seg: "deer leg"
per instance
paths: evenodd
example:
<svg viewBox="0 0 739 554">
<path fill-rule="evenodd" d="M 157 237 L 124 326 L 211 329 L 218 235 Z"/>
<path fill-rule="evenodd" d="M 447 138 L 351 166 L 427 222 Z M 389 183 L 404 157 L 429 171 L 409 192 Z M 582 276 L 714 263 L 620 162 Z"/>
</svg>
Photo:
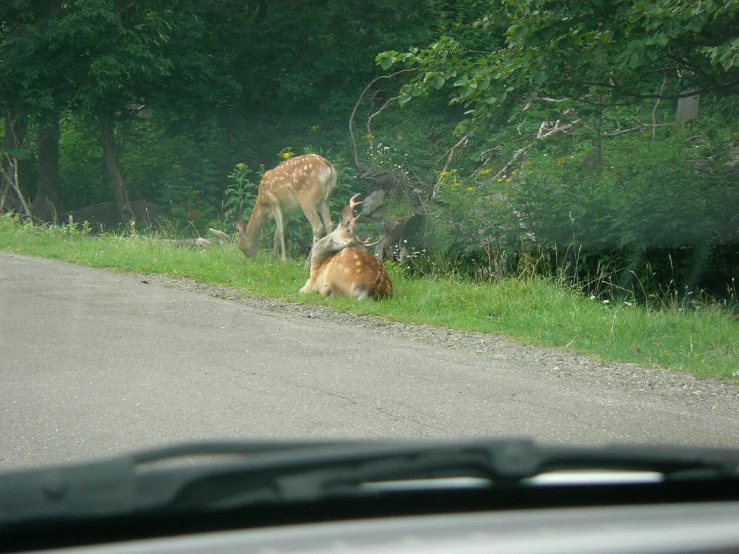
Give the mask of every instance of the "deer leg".
<svg viewBox="0 0 739 554">
<path fill-rule="evenodd" d="M 325 234 L 331 233 L 333 229 L 333 226 L 331 218 L 327 199 L 323 199 L 320 203 L 321 216 L 325 230 Z"/>
<path fill-rule="evenodd" d="M 322 225 L 321 220 L 315 208 L 311 206 L 303 206 L 304 213 L 311 225 L 313 234 L 313 239 L 312 246 L 305 263 L 305 268 L 310 268 L 313 246 L 321 239 L 324 234 L 324 229 Z M 331 228 L 328 228 L 327 234 L 331 232 Z"/>
<path fill-rule="evenodd" d="M 281 258 L 283 262 L 286 262 L 286 253 L 284 235 L 284 220 L 282 211 L 279 206 L 273 207 L 273 211 L 276 227 L 274 241 L 275 253 L 276 255 L 276 248 L 278 244 L 278 235 L 279 237 L 279 244 L 281 248 Z"/>
<path fill-rule="evenodd" d="M 280 235 L 278 230 L 276 227 L 273 239 L 273 245 L 272 256 L 277 256 L 278 252 L 279 252 L 280 242 Z"/>
</svg>

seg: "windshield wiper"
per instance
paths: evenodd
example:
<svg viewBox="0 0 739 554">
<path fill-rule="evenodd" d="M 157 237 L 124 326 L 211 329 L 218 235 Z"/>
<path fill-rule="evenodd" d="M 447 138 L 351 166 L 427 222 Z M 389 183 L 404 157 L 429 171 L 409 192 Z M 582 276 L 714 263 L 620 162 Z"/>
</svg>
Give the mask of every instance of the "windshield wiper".
<svg viewBox="0 0 739 554">
<path fill-rule="evenodd" d="M 150 450 L 104 461 L 59 468 L 0 474 L 0 524 L 33 518 L 62 518 L 101 517 L 150 511 L 169 512 L 222 509 L 269 503 L 309 502 L 332 497 L 376 495 L 392 492 L 462 488 L 505 490 L 552 484 L 544 476 L 555 474 L 583 475 L 593 471 L 617 472 L 634 478 L 626 482 L 641 483 L 728 479 L 739 480 L 739 450 L 672 447 L 611 446 L 592 448 L 579 448 L 538 445 L 527 439 L 407 442 L 392 441 L 228 442 L 189 444 Z M 579 482 L 559 479 L 559 484 Z M 644 474 L 657 478 L 644 480 Z M 599 483 L 610 483 L 605 477 Z"/>
</svg>

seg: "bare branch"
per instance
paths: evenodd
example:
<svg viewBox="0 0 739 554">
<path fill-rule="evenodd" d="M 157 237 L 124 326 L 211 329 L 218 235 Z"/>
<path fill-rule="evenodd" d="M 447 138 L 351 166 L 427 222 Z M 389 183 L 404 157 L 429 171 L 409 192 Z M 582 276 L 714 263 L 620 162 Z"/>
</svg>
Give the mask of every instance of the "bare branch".
<svg viewBox="0 0 739 554">
<path fill-rule="evenodd" d="M 389 75 L 380 76 L 372 80 L 363 90 L 358 99 L 358 100 L 353 109 L 348 123 L 349 129 L 350 139 L 352 146 L 354 156 L 355 166 L 361 171 L 365 170 L 363 165 L 360 160 L 356 144 L 356 140 L 354 134 L 354 122 L 357 110 L 368 90 L 377 82 L 382 79 L 390 79 L 398 75 L 416 71 L 415 68 L 400 70 Z"/>
<path fill-rule="evenodd" d="M 657 128 L 656 119 L 656 113 L 661 100 L 661 98 L 656 99 L 654 107 L 651 114 L 652 128 L 652 141 L 654 141 L 656 137 L 656 126 Z M 659 92 L 661 96 L 667 82 L 667 74 L 663 74 L 663 79 L 661 87 Z"/>
<path fill-rule="evenodd" d="M 24 210 L 26 215 L 29 219 L 32 217 L 30 209 L 18 185 L 18 179 L 17 158 L 11 158 L 6 152 L 5 155 L 10 167 L 13 169 L 13 177 L 10 176 L 2 165 L 0 165 L 0 171 L 8 184 L 15 192 Z"/>
<path fill-rule="evenodd" d="M 368 139 L 370 144 L 372 155 L 374 158 L 373 137 L 371 130 L 371 125 L 372 119 L 378 115 L 389 105 L 400 97 L 399 95 L 389 99 L 374 113 L 369 116 L 367 120 L 366 126 Z"/>
<path fill-rule="evenodd" d="M 548 122 L 543 122 L 542 125 L 537 133 L 536 140 L 542 140 L 548 138 L 556 134 L 565 133 L 571 130 L 574 126 L 582 121 L 581 119 L 576 119 L 569 123 L 562 126 L 559 125 L 560 121 L 558 120 L 555 122 L 553 127 L 549 128 L 545 127 Z M 493 180 L 499 178 L 508 174 L 508 171 L 513 164 L 520 160 L 535 143 L 533 142 L 514 152 L 512 157 L 492 178 Z"/>
<path fill-rule="evenodd" d="M 457 149 L 465 146 L 468 142 L 469 138 L 469 134 L 464 136 L 441 157 L 438 161 L 437 159 L 437 163 L 446 156 L 447 159 L 443 168 L 441 172 L 447 171 L 449 165 L 453 159 L 455 153 Z M 440 181 L 437 181 L 434 186 L 432 193 L 432 198 L 435 198 L 438 192 Z"/>
<path fill-rule="evenodd" d="M 524 156 L 529 149 L 534 145 L 534 142 L 520 149 L 515 152 L 512 157 L 496 174 L 493 179 L 501 178 L 500 177 L 507 174 L 510 167 Z"/>
<path fill-rule="evenodd" d="M 624 96 L 640 99 L 650 99 L 675 100 L 701 94 L 726 91 L 736 93 L 736 89 L 739 85 L 739 79 L 724 84 L 700 89 L 696 89 L 689 92 L 685 92 L 671 95 L 657 94 L 645 94 L 633 92 L 625 89 L 615 84 L 611 84 L 585 81 L 581 82 L 571 82 L 567 83 L 563 82 L 563 84 L 577 84 L 587 86 L 599 87 L 609 89 L 615 91 Z"/>
<path fill-rule="evenodd" d="M 641 131 L 647 129 L 654 129 L 656 127 L 668 126 L 672 126 L 672 124 L 660 124 L 653 123 L 649 124 L 644 124 L 631 128 L 615 131 L 608 133 L 603 133 L 601 136 L 610 138 L 626 134 L 633 132 Z"/>
<path fill-rule="evenodd" d="M 552 104 L 566 101 L 570 100 L 569 98 L 557 99 L 546 97 L 537 97 L 530 99 L 522 110 L 523 111 L 527 111 L 535 102 L 539 102 L 547 104 Z"/>
</svg>

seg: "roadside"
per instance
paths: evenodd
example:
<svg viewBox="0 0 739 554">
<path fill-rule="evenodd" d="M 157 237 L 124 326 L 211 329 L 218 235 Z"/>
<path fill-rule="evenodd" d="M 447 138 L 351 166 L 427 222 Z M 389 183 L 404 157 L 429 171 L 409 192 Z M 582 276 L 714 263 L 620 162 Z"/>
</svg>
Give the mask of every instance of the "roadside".
<svg viewBox="0 0 739 554">
<path fill-rule="evenodd" d="M 527 366 L 534 366 L 540 371 L 558 378 L 567 378 L 611 389 L 620 393 L 679 402 L 692 408 L 700 408 L 739 419 L 739 378 L 736 383 L 712 379 L 697 379 L 690 375 L 672 370 L 642 367 L 636 364 L 603 362 L 588 356 L 570 353 L 560 349 L 518 344 L 506 338 L 481 333 L 463 332 L 429 326 L 390 322 L 375 317 L 337 312 L 328 307 L 284 302 L 276 299 L 247 297 L 235 288 L 207 286 L 188 278 L 175 278 L 158 274 L 141 275 L 141 280 L 155 285 L 169 287 L 244 303 L 255 308 L 370 329 L 374 331 L 490 359 L 507 360 L 525 360 Z"/>
</svg>

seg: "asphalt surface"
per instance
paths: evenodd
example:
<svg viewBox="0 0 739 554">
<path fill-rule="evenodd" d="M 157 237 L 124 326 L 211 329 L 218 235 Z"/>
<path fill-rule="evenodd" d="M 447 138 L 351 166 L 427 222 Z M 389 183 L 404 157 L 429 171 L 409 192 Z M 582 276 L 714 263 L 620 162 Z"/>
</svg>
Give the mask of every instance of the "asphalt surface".
<svg viewBox="0 0 739 554">
<path fill-rule="evenodd" d="M 494 436 L 530 436 L 546 442 L 592 444 L 611 442 L 660 443 L 739 446 L 739 418 L 657 398 L 629 394 L 615 388 L 547 375 L 526 359 L 488 359 L 348 325 L 255 308 L 245 303 L 143 283 L 143 277 L 0 253 L 0 470 L 85 460 L 151 446 L 198 439 L 397 437 L 412 438 Z"/>
</svg>

